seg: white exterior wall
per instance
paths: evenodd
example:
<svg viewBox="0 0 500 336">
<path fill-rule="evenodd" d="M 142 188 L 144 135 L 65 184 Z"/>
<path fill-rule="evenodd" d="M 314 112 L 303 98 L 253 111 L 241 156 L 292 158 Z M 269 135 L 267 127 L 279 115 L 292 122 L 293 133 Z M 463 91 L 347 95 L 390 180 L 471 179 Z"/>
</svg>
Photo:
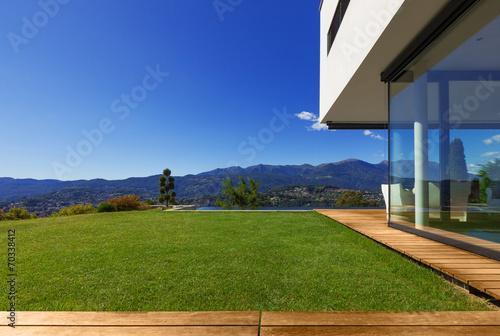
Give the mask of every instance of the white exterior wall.
<svg viewBox="0 0 500 336">
<path fill-rule="evenodd" d="M 338 0 L 324 0 L 321 10 L 321 46 L 320 109 L 320 120 L 324 117 L 330 108 L 337 99 L 378 39 L 387 25 L 405 0 L 352 0 L 346 12 L 329 54 L 327 56 L 327 35 L 333 19 L 338 2 Z"/>
<path fill-rule="evenodd" d="M 386 85 L 380 81 L 380 75 L 386 68 L 408 45 L 418 34 L 450 0 L 351 0 L 331 49 L 327 55 L 327 36 L 339 0 L 324 0 L 321 7 L 320 80 L 320 119 L 324 124 L 328 121 L 340 123 L 387 123 L 387 94 Z"/>
</svg>

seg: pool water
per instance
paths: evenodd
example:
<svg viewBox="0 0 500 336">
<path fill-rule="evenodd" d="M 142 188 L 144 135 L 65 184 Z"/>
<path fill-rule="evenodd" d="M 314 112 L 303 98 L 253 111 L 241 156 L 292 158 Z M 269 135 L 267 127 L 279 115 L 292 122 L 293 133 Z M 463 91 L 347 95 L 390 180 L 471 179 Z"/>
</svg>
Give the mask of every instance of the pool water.
<svg viewBox="0 0 500 336">
<path fill-rule="evenodd" d="M 363 208 L 336 208 L 332 207 L 328 208 L 322 207 L 324 208 L 306 207 L 260 207 L 252 210 L 267 211 L 311 211 L 317 209 L 365 209 Z M 231 211 L 251 210 L 253 209 L 248 208 L 244 209 L 238 208 L 234 208 L 230 209 L 218 207 L 201 207 L 196 209 L 196 210 L 205 211 L 226 211 L 230 210 Z M 369 208 L 372 209 L 385 209 L 383 208 Z"/>
</svg>

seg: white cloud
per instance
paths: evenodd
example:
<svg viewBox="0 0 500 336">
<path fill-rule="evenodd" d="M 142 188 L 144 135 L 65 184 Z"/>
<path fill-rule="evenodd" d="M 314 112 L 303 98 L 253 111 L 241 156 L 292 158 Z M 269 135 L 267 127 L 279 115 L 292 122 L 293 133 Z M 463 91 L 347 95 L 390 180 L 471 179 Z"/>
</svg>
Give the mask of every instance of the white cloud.
<svg viewBox="0 0 500 336">
<path fill-rule="evenodd" d="M 482 141 L 487 145 L 489 145 L 493 144 L 493 140 L 491 139 L 486 139 Z"/>
<path fill-rule="evenodd" d="M 384 141 L 388 140 L 384 138 L 383 137 L 368 130 L 366 130 L 362 133 L 366 136 L 370 136 L 372 138 L 383 141 Z"/>
<path fill-rule="evenodd" d="M 500 152 L 487 152 L 482 154 L 479 156 L 485 157 L 496 158 L 500 158 Z"/>
<path fill-rule="evenodd" d="M 469 164 L 467 165 L 468 169 L 468 173 L 469 172 L 473 174 L 477 174 L 481 167 L 480 165 L 474 164 Z"/>
<path fill-rule="evenodd" d="M 322 124 L 318 121 L 316 121 L 313 125 L 312 124 L 308 130 L 316 130 L 314 131 L 328 130 L 328 126 L 326 124 Z"/>
<path fill-rule="evenodd" d="M 491 145 L 495 143 L 500 143 L 500 133 L 499 135 L 491 136 L 493 137 L 483 140 L 483 142 L 487 145 Z"/>
<path fill-rule="evenodd" d="M 328 130 L 328 126 L 325 124 L 321 124 L 319 120 L 319 117 L 316 117 L 316 115 L 312 113 L 304 111 L 300 112 L 302 113 L 295 114 L 299 119 L 307 121 L 310 121 L 315 122 L 310 126 L 306 126 L 307 130 L 311 131 L 315 131 Z"/>
<path fill-rule="evenodd" d="M 303 120 L 311 120 L 316 121 L 317 119 L 315 115 L 309 112 L 303 111 L 300 113 L 295 115 L 300 119 Z"/>
</svg>

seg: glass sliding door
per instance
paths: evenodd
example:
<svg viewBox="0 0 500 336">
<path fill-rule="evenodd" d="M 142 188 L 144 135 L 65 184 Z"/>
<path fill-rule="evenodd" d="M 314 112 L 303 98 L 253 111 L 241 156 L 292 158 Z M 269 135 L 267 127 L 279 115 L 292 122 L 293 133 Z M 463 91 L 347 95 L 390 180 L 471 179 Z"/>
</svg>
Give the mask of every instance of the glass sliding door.
<svg viewBox="0 0 500 336">
<path fill-rule="evenodd" d="M 453 25 L 389 83 L 390 107 L 389 121 L 390 147 L 390 225 L 409 228 L 413 232 L 428 236 L 496 258 L 500 257 L 500 2 L 496 0 L 485 0 L 479 2 Z"/>
</svg>

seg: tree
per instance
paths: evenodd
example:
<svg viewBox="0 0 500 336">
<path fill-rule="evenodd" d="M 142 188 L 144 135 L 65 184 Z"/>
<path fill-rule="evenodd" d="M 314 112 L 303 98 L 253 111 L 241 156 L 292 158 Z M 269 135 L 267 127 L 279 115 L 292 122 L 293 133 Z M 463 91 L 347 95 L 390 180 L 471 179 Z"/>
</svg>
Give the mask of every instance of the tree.
<svg viewBox="0 0 500 336">
<path fill-rule="evenodd" d="M 223 187 L 222 194 L 226 198 L 218 198 L 215 205 L 218 207 L 225 207 L 230 208 L 234 206 L 242 208 L 248 208 L 254 209 L 258 207 L 267 205 L 270 197 L 264 197 L 260 195 L 258 188 L 261 182 L 248 178 L 248 185 L 240 175 L 237 189 L 234 186 L 230 177 L 222 180 Z"/>
<path fill-rule="evenodd" d="M 455 138 L 450 144 L 450 179 L 457 181 L 468 181 L 468 174 L 466 162 L 465 157 L 463 142 L 459 138 Z"/>
<path fill-rule="evenodd" d="M 481 179 L 480 180 L 480 202 L 485 203 L 487 202 L 487 198 L 486 191 L 487 188 L 494 188 L 498 186 L 500 181 L 500 159 L 497 159 L 481 165 L 481 170 L 479 170 L 478 175 Z"/>
<path fill-rule="evenodd" d="M 483 169 L 482 169 L 478 171 L 478 176 L 481 178 L 479 184 L 480 193 L 479 200 L 480 203 L 485 203 L 487 202 L 487 198 L 486 189 L 488 188 L 492 188 L 493 186 L 491 179 L 487 176 L 487 172 Z"/>
<path fill-rule="evenodd" d="M 159 177 L 159 187 L 160 185 L 159 191 L 161 195 L 159 196 L 158 201 L 161 203 L 165 202 L 168 208 L 169 202 L 175 202 L 175 198 L 176 194 L 173 190 L 175 187 L 174 181 L 174 177 L 170 176 L 171 174 L 171 170 L 167 168 L 163 171 L 163 175 Z"/>
<path fill-rule="evenodd" d="M 500 159 L 495 159 L 485 164 L 482 164 L 481 167 L 485 172 L 490 179 L 495 182 L 500 182 Z"/>
<path fill-rule="evenodd" d="M 347 190 L 337 201 L 334 207 L 377 207 L 379 206 L 377 202 L 373 200 L 367 201 L 364 197 L 363 193 L 360 191 L 356 192 L 352 190 Z"/>
</svg>

